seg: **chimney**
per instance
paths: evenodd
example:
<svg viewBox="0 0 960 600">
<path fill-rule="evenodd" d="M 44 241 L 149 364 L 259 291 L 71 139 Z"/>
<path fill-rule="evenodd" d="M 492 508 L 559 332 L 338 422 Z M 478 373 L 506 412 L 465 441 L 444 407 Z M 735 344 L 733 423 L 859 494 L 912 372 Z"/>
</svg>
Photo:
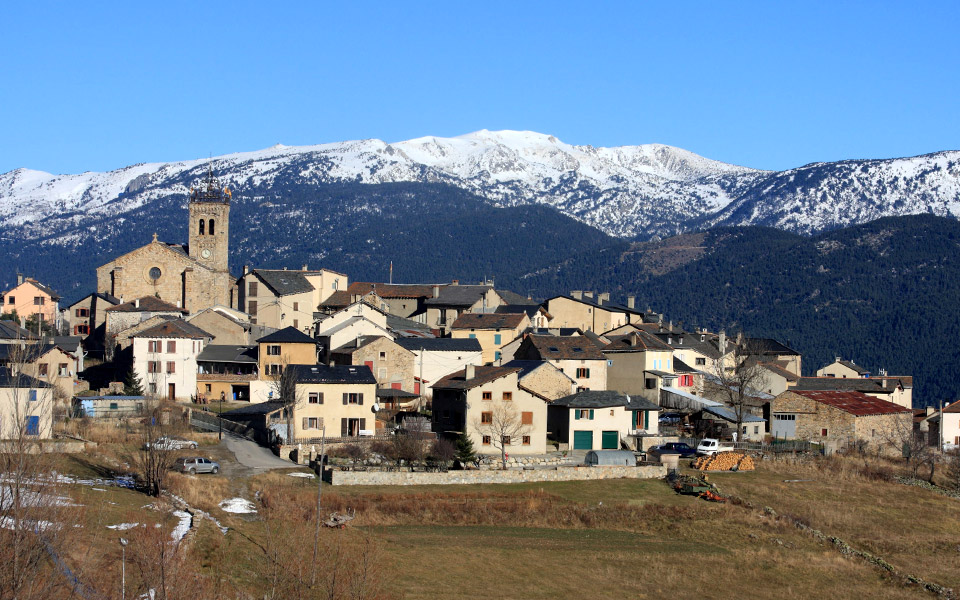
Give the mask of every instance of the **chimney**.
<svg viewBox="0 0 960 600">
<path fill-rule="evenodd" d="M 630 346 L 634 347 L 638 345 L 638 337 L 637 333 L 634 333 L 630 335 L 629 340 Z"/>
<path fill-rule="evenodd" d="M 459 280 L 455 279 L 451 281 L 451 285 L 457 286 L 458 284 L 459 286 Z"/>
<path fill-rule="evenodd" d="M 574 299 L 581 300 L 583 299 L 583 292 L 579 290 L 574 290 L 570 292 L 570 296 L 574 298 Z"/>
<path fill-rule="evenodd" d="M 179 300 L 177 300 L 176 305 L 177 308 L 181 308 L 181 301 Z"/>
<path fill-rule="evenodd" d="M 433 298 L 438 298 L 439 296 L 439 291 L 440 289 L 438 285 L 434 285 L 433 288 Z"/>
<path fill-rule="evenodd" d="M 465 366 L 465 380 L 469 380 L 475 378 L 475 366 L 472 364 L 470 364 Z"/>
<path fill-rule="evenodd" d="M 926 408 L 925 415 L 929 417 L 930 416 L 935 413 L 935 408 L 932 406 L 928 405 Z"/>
<path fill-rule="evenodd" d="M 585 291 L 584 294 L 585 297 L 591 299 L 593 299 L 595 294 L 594 291 Z"/>
<path fill-rule="evenodd" d="M 140 306 L 140 299 L 138 298 L 134 300 L 134 304 L 135 308 L 139 308 Z"/>
<path fill-rule="evenodd" d="M 243 267 L 243 274 L 245 275 L 249 274 L 249 266 L 245 264 Z"/>
<path fill-rule="evenodd" d="M 17 284 L 18 286 L 24 283 L 24 276 L 21 272 L 16 274 L 17 278 Z"/>
<path fill-rule="evenodd" d="M 672 335 L 668 335 L 668 340 L 667 344 L 671 346 L 673 345 L 673 340 Z"/>
<path fill-rule="evenodd" d="M 284 271 L 287 271 L 288 269 L 285 265 L 283 268 Z"/>
<path fill-rule="evenodd" d="M 307 271 L 308 269 L 308 268 L 307 264 L 303 264 L 302 267 L 302 271 Z"/>
<path fill-rule="evenodd" d="M 598 295 L 598 303 L 602 304 L 605 303 L 609 303 L 610 299 L 610 294 L 607 292 Z"/>
<path fill-rule="evenodd" d="M 668 326 L 668 330 L 671 334 L 673 330 L 673 324 L 672 320 L 670 320 Z"/>
<path fill-rule="evenodd" d="M 724 331 L 721 331 L 719 335 L 719 342 L 718 346 L 721 354 L 725 354 L 726 342 L 726 336 Z"/>
<path fill-rule="evenodd" d="M 627 307 L 631 309 L 635 309 L 635 301 L 636 299 L 634 295 L 628 295 L 627 298 Z"/>
</svg>

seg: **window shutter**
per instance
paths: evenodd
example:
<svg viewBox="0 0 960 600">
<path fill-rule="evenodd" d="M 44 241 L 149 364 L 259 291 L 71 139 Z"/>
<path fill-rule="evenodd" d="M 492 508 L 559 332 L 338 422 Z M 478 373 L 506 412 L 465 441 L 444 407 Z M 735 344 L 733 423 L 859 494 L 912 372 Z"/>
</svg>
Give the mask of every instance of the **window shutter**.
<svg viewBox="0 0 960 600">
<path fill-rule="evenodd" d="M 324 393 L 322 392 L 321 391 L 318 395 L 318 402 L 319 404 L 323 404 L 324 402 Z"/>
<path fill-rule="evenodd" d="M 359 393 L 358 396 L 358 404 L 362 406 L 363 404 L 363 393 Z"/>
<path fill-rule="evenodd" d="M 529 425 L 533 424 L 533 412 L 522 412 L 521 417 L 521 421 L 523 425 Z"/>
<path fill-rule="evenodd" d="M 347 437 L 349 432 L 348 431 L 348 419 L 342 418 L 341 421 L 341 437 Z"/>
<path fill-rule="evenodd" d="M 360 421 L 360 429 L 366 429 L 365 424 L 366 420 L 365 418 L 361 418 Z"/>
<path fill-rule="evenodd" d="M 308 419 L 307 417 L 303 417 L 302 420 L 302 429 L 304 430 L 308 429 Z"/>
<path fill-rule="evenodd" d="M 580 418 L 580 410 L 575 408 L 574 413 L 575 420 L 579 420 Z"/>
<path fill-rule="evenodd" d="M 590 378 L 590 369 L 588 368 L 586 369 L 585 370 L 585 374 L 586 378 Z"/>
<path fill-rule="evenodd" d="M 343 405 L 347 405 L 348 403 L 348 393 L 343 393 Z"/>
<path fill-rule="evenodd" d="M 594 418 L 594 409 L 590 409 L 589 416 L 590 420 L 593 420 Z"/>
</svg>

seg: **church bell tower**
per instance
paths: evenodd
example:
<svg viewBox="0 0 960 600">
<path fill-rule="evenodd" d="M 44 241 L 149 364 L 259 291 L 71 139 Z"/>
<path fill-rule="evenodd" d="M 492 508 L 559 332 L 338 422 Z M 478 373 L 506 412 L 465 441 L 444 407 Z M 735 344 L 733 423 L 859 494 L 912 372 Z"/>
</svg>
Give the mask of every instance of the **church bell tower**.
<svg viewBox="0 0 960 600">
<path fill-rule="evenodd" d="M 191 188 L 189 207 L 189 256 L 195 260 L 217 272 L 229 272 L 229 215 L 231 192 L 214 178 L 211 166 L 205 181 L 197 188 Z"/>
</svg>

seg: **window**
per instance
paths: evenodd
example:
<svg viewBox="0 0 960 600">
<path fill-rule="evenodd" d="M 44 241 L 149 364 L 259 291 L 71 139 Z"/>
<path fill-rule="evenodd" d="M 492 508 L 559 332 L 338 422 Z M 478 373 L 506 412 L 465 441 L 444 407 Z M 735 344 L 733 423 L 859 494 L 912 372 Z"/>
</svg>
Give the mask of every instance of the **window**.
<svg viewBox="0 0 960 600">
<path fill-rule="evenodd" d="M 209 235 L 214 235 L 215 233 L 215 223 L 214 219 L 209 219 Z"/>
<path fill-rule="evenodd" d="M 37 296 L 39 297 L 34 297 L 33 302 L 34 305 L 41 306 L 45 304 L 45 298 L 41 296 Z"/>
<path fill-rule="evenodd" d="M 40 432 L 39 416 L 27 416 L 26 419 L 26 435 L 34 436 L 38 436 Z"/>
<path fill-rule="evenodd" d="M 75 335 L 89 335 L 89 325 L 82 324 L 74 326 L 74 331 Z"/>
<path fill-rule="evenodd" d="M 298 319 L 294 319 L 293 322 L 293 327 L 296 329 L 300 328 L 299 327 L 299 323 Z"/>
<path fill-rule="evenodd" d="M 585 419 L 587 420 L 592 419 L 592 411 L 588 409 L 576 409 L 575 412 L 575 419 Z"/>
<path fill-rule="evenodd" d="M 475 333 L 472 333 L 468 334 L 469 339 L 476 339 L 476 335 Z"/>
<path fill-rule="evenodd" d="M 323 404 L 323 393 L 311 392 L 308 396 L 308 404 Z"/>
<path fill-rule="evenodd" d="M 198 231 L 199 235 L 204 235 L 205 233 L 205 222 L 202 218 L 199 221 L 199 226 Z"/>
<path fill-rule="evenodd" d="M 759 426 L 754 426 L 754 435 L 758 435 L 759 433 Z"/>
<path fill-rule="evenodd" d="M 150 382 L 148 385 L 148 392 L 151 394 L 156 394 L 157 392 L 157 387 L 156 383 Z"/>
<path fill-rule="evenodd" d="M 247 312 L 253 317 L 257 316 L 257 301 L 247 301 Z"/>
<path fill-rule="evenodd" d="M 277 363 L 267 364 L 267 375 L 280 375 L 282 372 L 282 365 Z"/>
<path fill-rule="evenodd" d="M 487 435 L 483 435 L 485 436 L 482 436 L 482 445 L 490 445 L 491 443 L 491 436 Z"/>
<path fill-rule="evenodd" d="M 646 378 L 645 381 L 645 389 L 656 389 L 656 379 L 654 378 Z"/>
<path fill-rule="evenodd" d="M 295 311 L 299 311 L 299 302 L 293 302 L 293 310 Z"/>
<path fill-rule="evenodd" d="M 44 363 L 42 363 L 38 365 L 38 369 L 39 376 L 44 377 L 48 376 L 48 364 Z"/>
<path fill-rule="evenodd" d="M 492 424 L 492 412 L 487 411 L 481 413 L 481 423 L 484 424 Z"/>
<path fill-rule="evenodd" d="M 521 423 L 524 425 L 533 425 L 533 412 L 525 412 L 527 411 L 521 413 Z"/>
<path fill-rule="evenodd" d="M 511 437 L 509 436 L 503 436 L 502 438 L 502 442 L 504 446 L 507 446 L 511 444 Z"/>
<path fill-rule="evenodd" d="M 494 343 L 498 345 L 502 344 L 501 339 L 501 334 L 495 334 L 494 339 Z"/>
<path fill-rule="evenodd" d="M 147 361 L 147 373 L 159 373 L 160 369 L 160 361 Z"/>
<path fill-rule="evenodd" d="M 152 267 L 148 273 L 149 278 L 154 281 L 158 280 L 162 276 L 162 271 L 157 267 Z"/>
<path fill-rule="evenodd" d="M 59 363 L 58 366 L 58 375 L 62 377 L 68 376 L 69 374 L 68 368 L 68 364 L 66 363 Z"/>
<path fill-rule="evenodd" d="M 211 393 L 212 391 L 212 385 L 210 384 L 206 384 L 205 386 L 205 390 L 207 393 Z"/>
<path fill-rule="evenodd" d="M 167 374 L 171 374 L 175 373 L 175 367 L 176 363 L 173 361 L 168 361 L 166 364 L 166 372 Z"/>
<path fill-rule="evenodd" d="M 702 366 L 706 365 L 706 359 L 702 357 L 699 357 L 695 358 L 695 365 L 698 366 Z"/>
<path fill-rule="evenodd" d="M 876 437 L 876 431 L 877 430 L 873 429 L 871 431 L 871 437 Z"/>
<path fill-rule="evenodd" d="M 502 351 L 495 351 L 495 354 L 494 359 L 496 360 L 500 360 L 502 355 L 501 352 Z"/>
<path fill-rule="evenodd" d="M 281 353 L 281 345 L 267 345 L 267 356 L 279 356 Z"/>
<path fill-rule="evenodd" d="M 323 429 L 323 417 L 304 417 L 302 429 Z"/>
<path fill-rule="evenodd" d="M 33 389 L 29 391 L 29 401 L 33 402 L 37 401 L 38 397 L 38 391 Z"/>
<path fill-rule="evenodd" d="M 119 408 L 119 404 L 116 402 L 111 402 L 109 406 L 109 409 L 112 410 L 118 410 Z"/>
<path fill-rule="evenodd" d="M 166 350 L 167 353 L 175 353 L 176 351 L 176 341 L 167 341 Z"/>
<path fill-rule="evenodd" d="M 512 401 L 512 392 L 503 392 L 502 397 L 503 401 Z"/>
<path fill-rule="evenodd" d="M 525 436 L 522 436 L 522 445 L 528 446 L 531 442 L 531 436 L 527 435 L 523 435 Z"/>
<path fill-rule="evenodd" d="M 15 297 L 13 296 L 9 296 L 8 299 L 8 304 L 15 304 Z"/>
<path fill-rule="evenodd" d="M 359 405 L 363 404 L 363 393 L 343 393 L 343 404 L 346 405 L 350 404 Z"/>
<path fill-rule="evenodd" d="M 577 368 L 576 373 L 577 378 L 589 378 L 590 376 L 590 369 L 588 368 Z"/>
<path fill-rule="evenodd" d="M 380 352 L 379 353 L 379 358 L 381 359 L 385 359 L 386 357 L 386 352 L 382 352 L 384 351 Z"/>
<path fill-rule="evenodd" d="M 821 436 L 823 437 L 827 437 L 828 433 L 828 429 L 827 428 L 823 428 L 821 431 Z"/>
<path fill-rule="evenodd" d="M 76 316 L 79 317 L 88 317 L 89 315 L 89 309 L 85 308 L 77 308 L 75 312 Z"/>
<path fill-rule="evenodd" d="M 492 392 L 488 391 L 484 391 L 483 393 L 482 391 L 482 400 L 487 401 L 492 400 Z"/>
<path fill-rule="evenodd" d="M 248 296 L 254 296 L 254 297 L 258 295 L 258 283 L 255 281 L 250 281 L 248 284 Z"/>
</svg>

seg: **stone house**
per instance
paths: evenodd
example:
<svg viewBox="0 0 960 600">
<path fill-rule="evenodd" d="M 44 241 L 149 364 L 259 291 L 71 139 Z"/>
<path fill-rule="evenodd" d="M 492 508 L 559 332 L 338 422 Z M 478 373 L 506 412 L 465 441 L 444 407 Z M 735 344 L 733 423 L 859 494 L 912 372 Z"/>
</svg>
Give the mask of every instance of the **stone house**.
<svg viewBox="0 0 960 600">
<path fill-rule="evenodd" d="M 856 391 L 897 404 L 906 408 L 912 408 L 912 397 L 913 381 L 912 377 L 898 377 L 874 376 L 863 378 L 839 378 L 827 376 L 828 377 L 799 377 L 791 388 L 796 390 L 851 391 Z"/>
<path fill-rule="evenodd" d="M 353 282 L 347 289 L 350 304 L 373 293 L 382 303 L 373 303 L 392 315 L 405 318 L 412 318 L 425 313 L 424 301 L 434 296 L 434 285 L 414 284 L 401 284 L 366 282 Z"/>
<path fill-rule="evenodd" d="M 70 399 L 74 394 L 78 370 L 78 358 L 55 344 L 42 343 L 38 344 L 15 345 L 11 344 L 0 345 L 0 364 L 50 385 L 53 400 L 61 406 L 69 406 Z"/>
<path fill-rule="evenodd" d="M 366 365 L 374 375 L 379 388 L 387 388 L 419 394 L 418 387 L 415 383 L 415 356 L 413 352 L 399 345 L 393 340 L 384 336 L 363 336 L 332 351 L 330 361 L 337 365 Z"/>
<path fill-rule="evenodd" d="M 111 360 L 118 349 L 124 349 L 124 345 L 118 348 L 120 333 L 153 317 L 162 316 L 177 319 L 185 317 L 188 311 L 178 305 L 172 304 L 154 296 L 147 296 L 105 308 L 105 352 L 107 360 Z"/>
<path fill-rule="evenodd" d="M 0 313 L 15 313 L 26 320 L 38 315 L 43 322 L 59 327 L 59 319 L 60 315 L 59 306 L 60 296 L 52 289 L 32 278 L 24 278 L 22 274 L 17 274 L 17 286 L 2 294 L 2 306 L 0 306 Z"/>
<path fill-rule="evenodd" d="M 502 419 L 516 423 L 519 434 L 504 440 L 507 454 L 541 454 L 546 452 L 547 414 L 547 403 L 519 386 L 520 367 L 475 366 L 469 365 L 463 370 L 444 377 L 433 385 L 432 416 L 432 429 L 439 435 L 453 436 L 464 433 L 470 437 L 478 454 L 500 454 L 493 437 L 498 434 L 493 430 L 495 422 Z"/>
<path fill-rule="evenodd" d="M 296 400 L 293 411 L 293 439 L 306 441 L 320 438 L 324 429 L 329 438 L 341 437 L 346 438 L 375 434 L 375 414 L 372 408 L 376 401 L 376 391 L 377 383 L 369 368 L 364 365 L 340 365 L 332 366 L 312 364 L 290 364 L 296 384 Z"/>
<path fill-rule="evenodd" d="M 576 382 L 578 390 L 603 390 L 608 388 L 608 372 L 607 359 L 598 347 L 585 336 L 562 336 L 531 334 L 524 338 L 514 355 L 516 360 L 531 360 L 548 361 Z"/>
<path fill-rule="evenodd" d="M 88 354 L 97 358 L 103 358 L 105 349 L 106 329 L 106 309 L 121 304 L 120 300 L 107 293 L 97 292 L 88 295 L 69 306 L 65 312 L 65 320 L 72 335 L 83 337 L 83 346 Z"/>
<path fill-rule="evenodd" d="M 430 402 L 433 394 L 431 385 L 446 376 L 463 370 L 468 365 L 478 366 L 482 364 L 482 350 L 478 340 L 469 338 L 462 339 L 450 338 L 396 338 L 395 343 L 414 354 L 414 393 L 421 394 L 424 399 Z"/>
<path fill-rule="evenodd" d="M 890 446 L 899 448 L 898 438 L 902 434 L 913 430 L 912 411 L 902 406 L 856 391 L 817 391 L 793 389 L 783 392 L 770 402 L 770 412 L 772 417 L 771 432 L 775 437 L 782 439 L 796 439 L 850 445 L 859 442 L 866 442 L 876 446 Z"/>
<path fill-rule="evenodd" d="M 251 323 L 278 329 L 292 327 L 306 333 L 310 333 L 314 320 L 314 314 L 323 301 L 337 291 L 347 288 L 349 279 L 346 275 L 325 269 L 310 270 L 304 265 L 300 270 L 278 270 L 258 269 L 250 270 L 246 267 L 236 283 L 237 295 L 237 308 L 249 314 Z"/>
<path fill-rule="evenodd" d="M 143 383 L 145 391 L 149 396 L 162 397 L 170 401 L 185 402 L 197 395 L 197 358 L 212 338 L 208 333 L 181 319 L 171 319 L 139 332 L 133 336 L 133 369 Z"/>
<path fill-rule="evenodd" d="M 450 336 L 452 325 L 461 314 L 473 312 L 477 313 L 494 312 L 504 301 L 491 285 L 461 285 L 455 282 L 449 285 L 442 286 L 436 285 L 432 287 L 432 295 L 424 301 L 425 313 L 417 318 L 436 331 L 437 335 Z"/>
<path fill-rule="evenodd" d="M 600 334 L 633 322 L 643 322 L 644 313 L 629 306 L 624 306 L 610 302 L 608 293 L 599 294 L 595 300 L 593 292 L 572 291 L 570 296 L 556 296 L 549 299 L 544 303 L 546 310 L 551 316 L 551 327 L 569 327 Z"/>
<path fill-rule="evenodd" d="M 674 369 L 674 349 L 654 335 L 642 330 L 639 330 L 621 337 L 607 336 L 613 340 L 601 350 L 603 355 L 609 362 L 607 381 L 609 389 L 618 391 L 633 396 L 641 396 L 658 405 L 662 389 L 675 387 L 678 377 Z"/>
<path fill-rule="evenodd" d="M 521 369 L 519 374 L 518 385 L 523 389 L 547 402 L 568 396 L 577 390 L 577 382 L 550 362 L 541 361 L 513 360 L 501 366 L 508 367 L 516 367 Z"/>
<path fill-rule="evenodd" d="M 551 435 L 560 445 L 560 449 L 585 450 L 619 449 L 623 447 L 636 448 L 636 437 L 657 434 L 659 406 L 640 397 L 623 394 L 619 392 L 588 390 L 569 395 L 548 404 L 548 428 Z"/>
<path fill-rule="evenodd" d="M 186 318 L 187 321 L 208 332 L 212 335 L 216 343 L 222 345 L 250 345 L 257 339 L 274 331 L 261 325 L 252 325 L 249 320 L 249 316 L 238 310 L 223 306 L 215 306 L 201 311 Z"/>
<path fill-rule="evenodd" d="M 318 331 L 316 338 L 324 362 L 331 360 L 331 352 L 336 349 L 347 346 L 362 337 L 386 337 L 392 339 L 392 335 L 387 328 L 363 316 L 352 316 L 344 320 L 337 325 Z M 329 322 L 323 321 L 321 325 Z"/>
<path fill-rule="evenodd" d="M 12 373 L 7 366 L 0 366 L 0 439 L 7 440 L 16 439 L 23 435 L 31 438 L 48 439 L 52 437 L 53 421 L 53 403 L 51 385 L 22 373 Z"/>
<path fill-rule="evenodd" d="M 506 344 L 518 337 L 520 333 L 530 327 L 530 320 L 526 313 L 512 314 L 490 313 L 462 313 L 450 326 L 451 337 L 460 339 L 467 338 L 474 338 L 479 341 L 483 352 L 482 359 L 485 364 L 490 364 L 501 359 L 500 349 Z"/>
<path fill-rule="evenodd" d="M 769 338 L 742 338 L 737 345 L 736 351 L 738 355 L 747 355 L 753 358 L 758 362 L 766 362 L 775 363 L 795 375 L 801 375 L 802 357 L 800 353 L 775 339 Z"/>
</svg>

